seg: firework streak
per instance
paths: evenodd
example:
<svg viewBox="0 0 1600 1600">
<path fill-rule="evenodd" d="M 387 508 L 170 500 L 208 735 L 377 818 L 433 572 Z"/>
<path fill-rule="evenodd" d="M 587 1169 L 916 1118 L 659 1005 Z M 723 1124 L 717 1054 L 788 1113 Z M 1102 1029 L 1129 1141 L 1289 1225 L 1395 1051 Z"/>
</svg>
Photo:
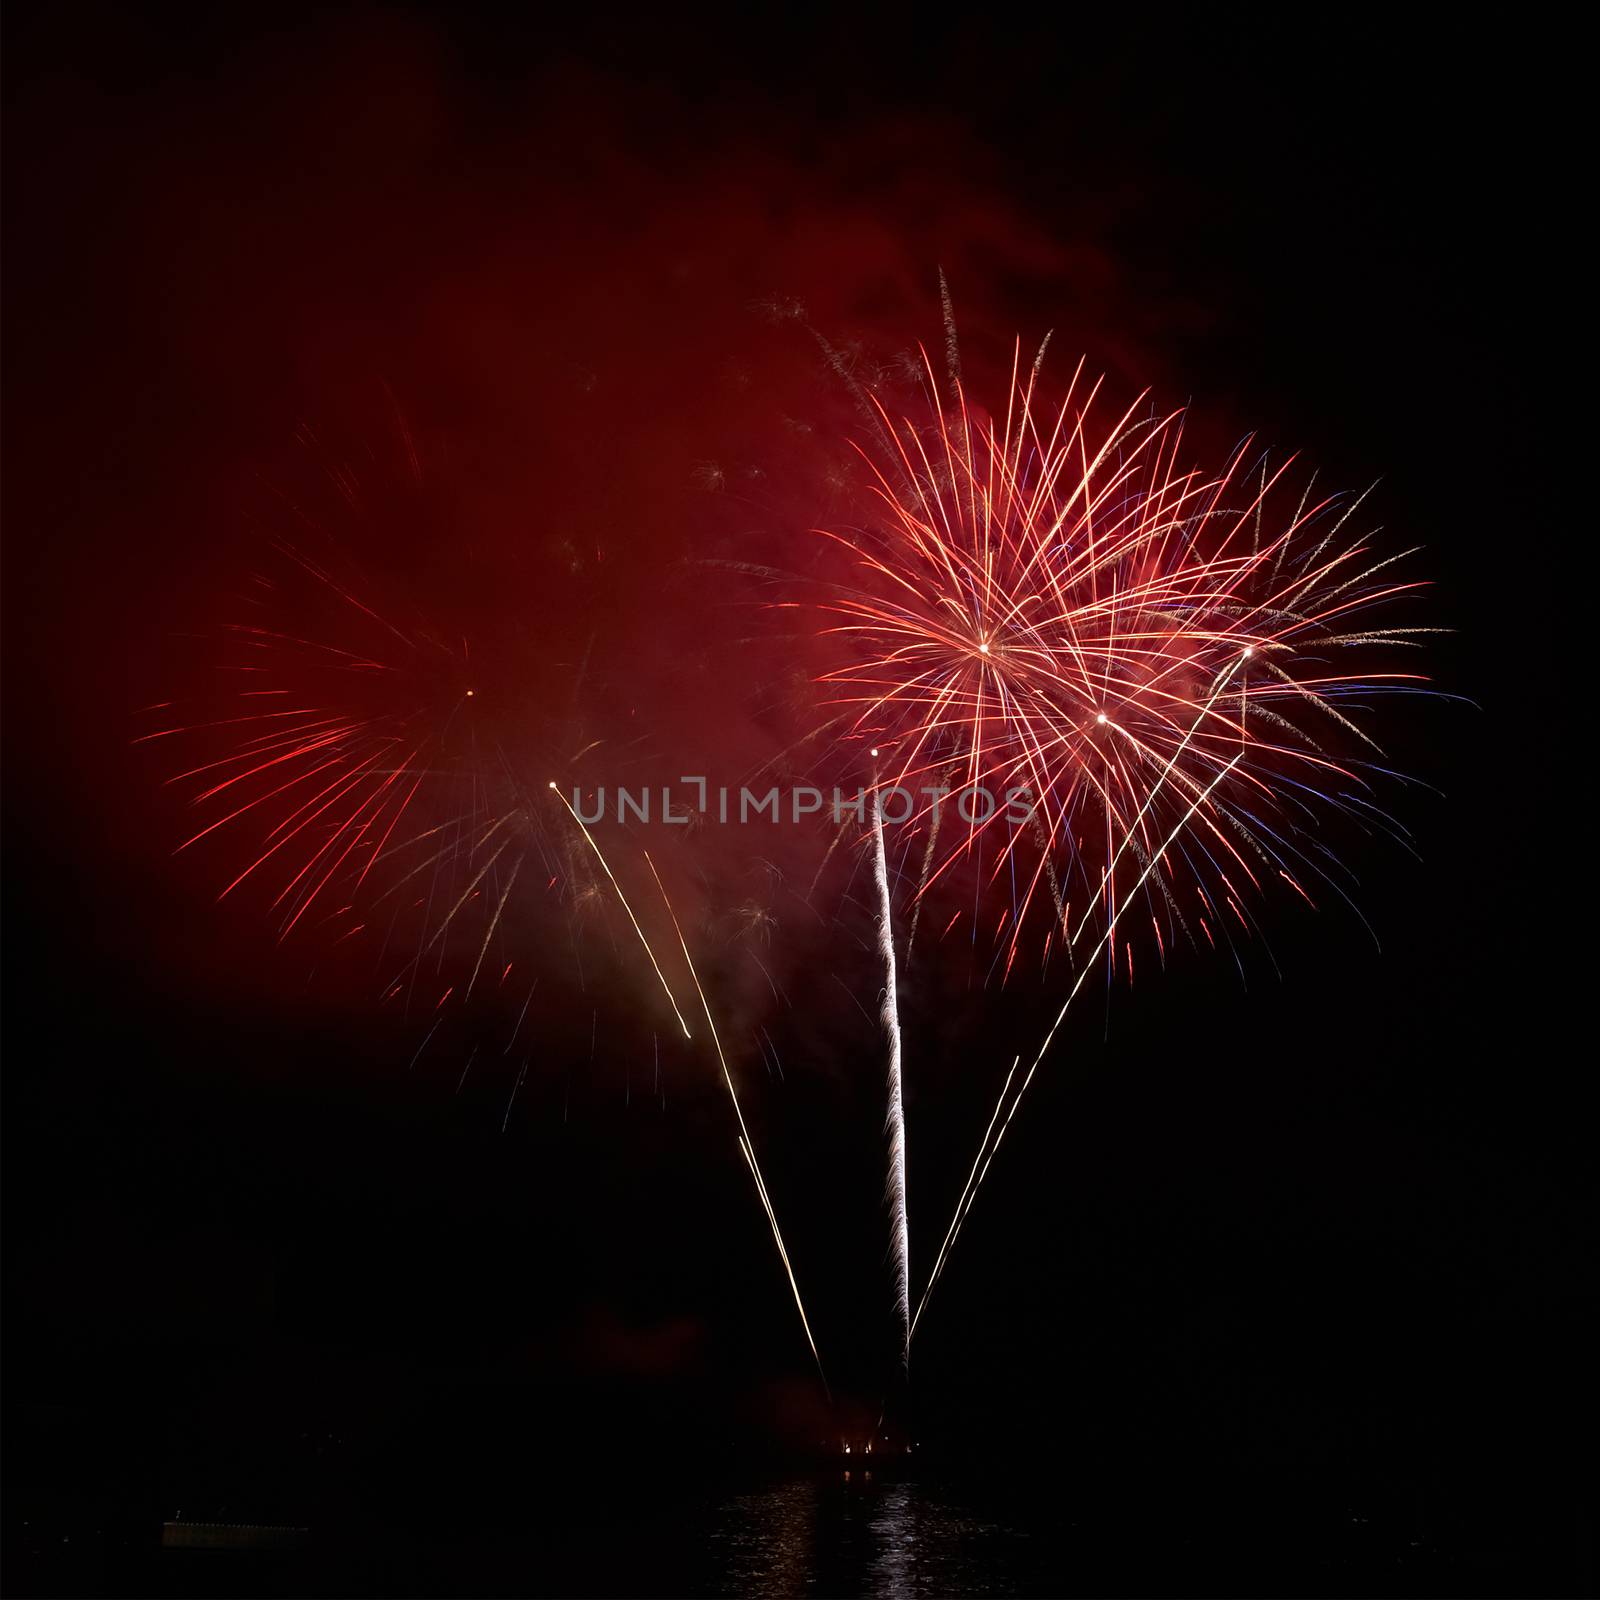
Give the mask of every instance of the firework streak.
<svg viewBox="0 0 1600 1600">
<path fill-rule="evenodd" d="M 645 851 L 645 857 L 670 916 L 692 979 L 699 995 L 716 1052 L 723 1079 L 740 1129 L 739 1146 L 751 1173 L 773 1234 L 775 1243 L 791 1289 L 807 1340 L 825 1390 L 831 1399 L 831 1393 L 777 1218 L 758 1164 L 731 1073 L 712 1015 L 708 999 L 698 977 L 685 939 L 653 861 Z"/>
<path fill-rule="evenodd" d="M 906 1138 L 902 1086 L 902 1043 L 896 980 L 896 967 L 891 906 L 883 828 L 882 799 L 875 782 L 873 800 L 874 877 L 878 896 L 878 943 L 883 966 L 883 991 L 881 1017 L 887 1044 L 887 1103 L 885 1132 L 888 1140 L 886 1202 L 890 1210 L 896 1306 L 900 1320 L 902 1365 L 908 1362 L 911 1330 L 909 1238 L 906 1193 Z"/>
<path fill-rule="evenodd" d="M 1136 953 L 1162 967 L 1173 947 L 1239 952 L 1259 932 L 1255 903 L 1281 883 L 1314 908 L 1325 892 L 1349 901 L 1347 876 L 1325 838 L 1328 819 L 1402 835 L 1375 800 L 1374 776 L 1393 777 L 1360 720 L 1381 695 L 1425 692 L 1397 658 L 1433 629 L 1376 625 L 1372 613 L 1414 588 L 1353 524 L 1365 496 L 1317 496 L 1244 440 L 1214 473 L 1184 466 L 1184 414 L 1155 414 L 1144 396 L 1102 424 L 1080 363 L 1059 405 L 1039 402 L 1041 353 L 1025 370 L 1019 345 L 1002 410 L 991 415 L 967 397 L 947 305 L 947 378 L 924 363 L 924 404 L 899 418 L 830 350 L 872 430 L 862 447 L 869 510 L 854 527 L 817 531 L 847 569 L 826 575 L 819 608 L 836 663 L 820 676 L 833 744 L 872 748 L 870 848 L 886 1065 L 885 1182 L 901 1364 L 1018 1108 L 1091 975 L 1133 984 Z M 439 555 L 412 506 L 422 469 L 402 421 L 395 492 L 371 494 L 342 466 L 325 473 L 334 502 L 373 530 L 409 529 L 403 553 L 369 566 L 306 511 L 240 596 L 205 713 L 168 700 L 149 707 L 138 742 L 199 741 L 166 780 L 188 791 L 194 817 L 175 853 L 232 844 L 222 898 L 255 895 L 273 916 L 278 937 L 378 944 L 382 1004 L 430 1019 L 413 1067 L 448 1017 L 512 1006 L 513 940 L 546 898 L 593 910 L 617 897 L 686 1039 L 694 1036 L 658 955 L 585 820 L 551 782 L 577 833 L 535 803 L 521 774 L 573 763 L 599 745 L 565 713 L 515 711 L 479 693 L 466 633 L 480 621 L 476 594 L 446 628 L 418 612 Z M 1066 996 L 1035 1054 L 1013 1060 L 913 1313 L 899 978 L 916 950 L 929 963 L 962 916 L 997 983 L 1065 961 Z M 819 1372 L 823 1365 L 708 998 L 654 862 L 645 854 L 698 996 L 750 1174 Z M 521 628 L 487 655 L 505 683 L 547 683 L 548 665 L 520 645 Z M 886 823 L 908 826 L 906 940 L 898 954 Z M 517 1047 L 538 979 L 519 973 L 520 1008 L 503 1055 Z M 476 1045 L 455 1077 L 455 1093 L 483 1076 Z M 503 1131 L 529 1071 L 513 1059 Z M 808 604 L 789 589 L 778 608 Z"/>
<path fill-rule="evenodd" d="M 646 851 L 645 856 L 671 920 L 691 977 L 701 1001 L 723 1079 L 739 1128 L 738 1146 L 752 1176 L 793 1295 L 809 1347 L 825 1390 L 831 1392 L 772 1202 L 756 1158 L 737 1092 L 704 990 L 701 984 L 682 931 L 652 859 Z M 589 843 L 621 901 L 663 987 L 686 1037 L 692 1037 L 657 959 L 592 835 L 553 781 L 549 784 Z"/>
<path fill-rule="evenodd" d="M 705 992 L 701 984 L 685 939 L 653 861 L 646 850 L 644 854 L 678 938 L 689 973 L 701 1001 L 722 1076 L 739 1127 L 738 1146 L 752 1176 L 800 1317 L 802 1326 L 825 1391 L 831 1392 L 772 1202 L 756 1158 L 738 1095 Z M 686 1038 L 692 1037 L 657 958 L 595 839 L 553 780 L 548 785 L 581 832 L 600 863 L 645 950 Z"/>
</svg>

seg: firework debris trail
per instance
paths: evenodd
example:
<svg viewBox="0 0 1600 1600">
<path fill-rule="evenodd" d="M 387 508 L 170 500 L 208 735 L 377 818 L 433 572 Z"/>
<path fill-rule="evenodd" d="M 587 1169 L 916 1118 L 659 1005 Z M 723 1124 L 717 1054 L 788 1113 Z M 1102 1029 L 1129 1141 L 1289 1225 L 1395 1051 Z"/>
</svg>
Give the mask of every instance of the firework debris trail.
<svg viewBox="0 0 1600 1600">
<path fill-rule="evenodd" d="M 913 1320 L 913 1330 L 926 1306 L 966 1216 L 969 1212 L 994 1156 L 1036 1068 L 1088 971 L 1087 962 L 1042 1046 L 997 1134 L 995 1129 L 1020 1060 L 1016 1058 L 1006 1078 L 953 1214 Z M 1247 646 L 1236 663 L 1221 674 L 1201 715 L 1175 751 L 1106 869 L 1106 881 L 1111 881 L 1116 865 L 1133 834 L 1133 830 L 1149 811 L 1177 760 L 1226 684 L 1253 654 L 1253 648 Z M 1087 910 L 1066 942 L 1067 954 L 1071 956 L 1077 940 L 1087 923 L 1089 914 Z M 1104 938 L 1108 941 L 1113 936 L 1118 913 L 1113 913 Z M 1124 908 L 1143 881 L 1143 876 L 1124 899 Z M 1160 851 L 1151 860 L 1145 876 L 1161 858 Z M 994 1147 L 990 1149 L 989 1142 L 992 1133 L 995 1137 Z M 1098 957 L 1098 947 L 1089 959 Z"/>
<path fill-rule="evenodd" d="M 680 926 L 652 859 L 646 850 L 645 856 L 679 940 L 687 966 L 702 1004 L 724 1081 L 740 1130 L 738 1144 L 750 1171 L 769 1223 L 824 1390 L 831 1405 L 832 1395 L 774 1208 L 758 1164 L 732 1076 L 709 1005 Z"/>
<path fill-rule="evenodd" d="M 756 1158 L 735 1085 L 706 996 L 681 929 L 654 863 L 647 851 L 643 853 L 669 915 L 704 1012 L 723 1079 L 739 1127 L 738 1146 L 752 1176 L 760 1202 L 766 1215 L 821 1382 L 831 1404 L 831 1391 L 773 1204 Z M 686 1038 L 693 1038 L 657 958 L 595 839 L 554 781 L 548 785 L 581 831 L 609 879 L 641 942 Z"/>
<path fill-rule="evenodd" d="M 580 830 L 606 874 L 644 949 L 667 997 L 685 1038 L 692 1038 L 691 1033 L 651 946 L 597 843 L 575 810 L 562 793 L 555 782 L 551 779 L 549 786 Z"/>
<path fill-rule="evenodd" d="M 883 988 L 880 1014 L 887 1045 L 887 1101 L 885 1131 L 888 1143 L 885 1199 L 890 1212 L 896 1310 L 900 1322 L 902 1367 L 909 1362 L 911 1324 L 909 1239 L 906 1184 L 906 1136 L 902 1083 L 902 1045 L 891 905 L 883 827 L 882 798 L 874 766 L 872 819 L 873 825 L 874 874 L 878 897 L 878 945 L 883 967 Z"/>
<path fill-rule="evenodd" d="M 1098 944 L 1088 955 L 1055 1020 L 1050 1027 L 997 1132 L 995 1126 L 1020 1059 L 1013 1062 L 955 1211 L 914 1317 L 908 1339 L 921 1318 L 994 1157 L 1037 1070 L 1099 954 L 1115 935 L 1118 918 L 1206 799 L 1243 757 L 1242 751 L 1224 767 L 1189 808 L 1158 851 L 1154 852 L 1140 877 L 1123 898 L 1122 906 L 1114 911 Z M 991 1132 L 995 1135 L 992 1147 L 988 1145 Z"/>
</svg>

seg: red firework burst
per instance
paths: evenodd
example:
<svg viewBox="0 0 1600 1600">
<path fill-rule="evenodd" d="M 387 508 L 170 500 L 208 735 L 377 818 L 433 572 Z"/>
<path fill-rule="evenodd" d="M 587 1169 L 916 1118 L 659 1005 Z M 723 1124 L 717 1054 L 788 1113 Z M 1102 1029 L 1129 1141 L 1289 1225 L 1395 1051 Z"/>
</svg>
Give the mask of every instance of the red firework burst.
<svg viewBox="0 0 1600 1600">
<path fill-rule="evenodd" d="M 1377 694 L 1416 688 L 1425 680 L 1372 661 L 1430 629 L 1373 626 L 1371 613 L 1417 585 L 1389 575 L 1403 554 L 1380 554 L 1352 523 L 1364 499 L 1289 490 L 1290 461 L 1273 469 L 1246 439 L 1215 474 L 1182 465 L 1183 413 L 1155 414 L 1144 397 L 1103 424 L 1095 416 L 1100 384 L 1085 385 L 1081 365 L 1059 403 L 1040 402 L 1038 361 L 1023 375 L 1019 354 L 1003 415 L 974 406 L 958 379 L 944 401 L 930 373 L 928 414 L 896 418 L 876 403 L 879 444 L 865 451 L 877 510 L 861 527 L 821 531 L 850 552 L 855 577 L 826 600 L 827 630 L 849 649 L 849 659 L 823 677 L 851 732 L 884 751 L 884 782 L 912 792 L 928 831 L 917 900 L 961 859 L 980 858 L 987 881 L 1014 885 L 995 927 L 1009 971 L 1034 908 L 1048 905 L 1046 949 L 1075 946 L 1091 926 L 1113 935 L 1134 876 L 1160 953 L 1194 926 L 1211 945 L 1253 925 L 1247 901 L 1272 879 L 1312 901 L 1318 880 L 1341 890 L 1313 833 L 1329 808 L 1386 823 L 1368 798 L 1371 761 L 1344 754 L 1353 740 L 1378 753 L 1356 718 Z"/>
</svg>

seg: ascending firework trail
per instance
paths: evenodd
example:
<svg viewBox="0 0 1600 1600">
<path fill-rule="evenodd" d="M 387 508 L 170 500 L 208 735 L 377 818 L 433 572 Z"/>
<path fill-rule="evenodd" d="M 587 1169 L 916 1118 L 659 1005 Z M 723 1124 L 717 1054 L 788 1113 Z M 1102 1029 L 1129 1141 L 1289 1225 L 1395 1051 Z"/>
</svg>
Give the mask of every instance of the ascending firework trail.
<svg viewBox="0 0 1600 1600">
<path fill-rule="evenodd" d="M 882 796 L 874 766 L 872 819 L 875 882 L 878 895 L 878 943 L 883 965 L 882 1021 L 887 1043 L 887 1105 L 885 1130 L 888 1143 L 887 1157 L 886 1200 L 890 1212 L 892 1257 L 895 1271 L 895 1303 L 900 1326 L 900 1351 L 902 1367 L 908 1362 L 910 1339 L 909 1245 L 906 1196 L 906 1138 L 903 1101 L 901 1041 L 890 894 L 883 828 Z"/>
</svg>

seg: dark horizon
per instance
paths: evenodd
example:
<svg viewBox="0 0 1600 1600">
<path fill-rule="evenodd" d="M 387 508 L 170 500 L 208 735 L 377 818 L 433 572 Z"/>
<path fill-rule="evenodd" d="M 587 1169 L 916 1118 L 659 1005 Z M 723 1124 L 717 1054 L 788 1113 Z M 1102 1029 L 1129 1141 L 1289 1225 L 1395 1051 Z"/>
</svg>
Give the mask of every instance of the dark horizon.
<svg viewBox="0 0 1600 1600">
<path fill-rule="evenodd" d="M 1356 25 L 1308 39 L 1284 22 L 1232 32 L 1190 21 L 1150 38 L 1110 21 L 945 32 L 817 14 L 725 25 L 367 7 L 330 19 L 12 9 L 6 24 L 7 1589 L 16 1594 L 155 1592 L 179 1583 L 300 1592 L 646 1592 L 694 1565 L 584 1564 L 572 1529 L 649 1549 L 701 1485 L 771 1472 L 874 1414 L 894 1379 L 882 1241 L 880 1068 L 847 1000 L 872 994 L 800 909 L 815 840 L 664 874 L 706 949 L 732 948 L 728 906 L 772 912 L 767 982 L 708 955 L 719 1003 L 774 1050 L 748 1055 L 754 1133 L 839 1400 L 827 1408 L 714 1078 L 678 1061 L 657 1080 L 658 998 L 627 948 L 547 986 L 537 1067 L 520 1088 L 469 1027 L 439 1036 L 378 1006 L 369 972 L 314 939 L 278 941 L 262 904 L 217 903 L 219 858 L 182 854 L 184 809 L 140 735 L 139 708 L 202 681 L 195 641 L 260 566 L 279 485 L 310 485 L 300 428 L 342 450 L 412 429 L 440 486 L 376 578 L 454 621 L 474 610 L 486 714 L 546 731 L 582 683 L 589 732 L 621 744 L 644 721 L 643 772 L 711 753 L 732 779 L 776 749 L 805 648 L 745 639 L 732 568 L 813 525 L 814 432 L 851 415 L 810 335 L 770 309 L 788 300 L 853 360 L 941 350 L 944 273 L 973 386 L 1002 393 L 1014 339 L 1106 376 L 1115 404 L 1192 405 L 1194 451 L 1218 459 L 1246 434 L 1372 502 L 1386 550 L 1414 546 L 1435 702 L 1378 707 L 1373 722 L 1399 782 L 1384 797 L 1416 848 L 1343 832 L 1360 912 L 1273 901 L 1248 963 L 1191 951 L 1092 1002 L 1016 1122 L 915 1343 L 907 1416 L 931 1463 L 1048 1527 L 1070 1501 L 1081 1555 L 1030 1566 L 1038 1592 L 1581 1593 L 1594 1581 L 1587 1360 L 1595 1335 L 1587 1077 L 1577 1051 L 1567 872 L 1551 858 L 1557 728 L 1546 589 L 1579 580 L 1528 559 L 1579 525 L 1551 512 L 1573 200 L 1535 46 Z M 1055 1015 L 1055 987 L 966 983 L 954 958 L 905 978 L 913 1278 L 927 1271 L 1008 1060 Z M 176 1578 L 151 1543 L 174 1516 L 312 1526 L 329 1564 Z M 544 684 L 523 681 L 531 640 L 558 664 Z"/>
</svg>

